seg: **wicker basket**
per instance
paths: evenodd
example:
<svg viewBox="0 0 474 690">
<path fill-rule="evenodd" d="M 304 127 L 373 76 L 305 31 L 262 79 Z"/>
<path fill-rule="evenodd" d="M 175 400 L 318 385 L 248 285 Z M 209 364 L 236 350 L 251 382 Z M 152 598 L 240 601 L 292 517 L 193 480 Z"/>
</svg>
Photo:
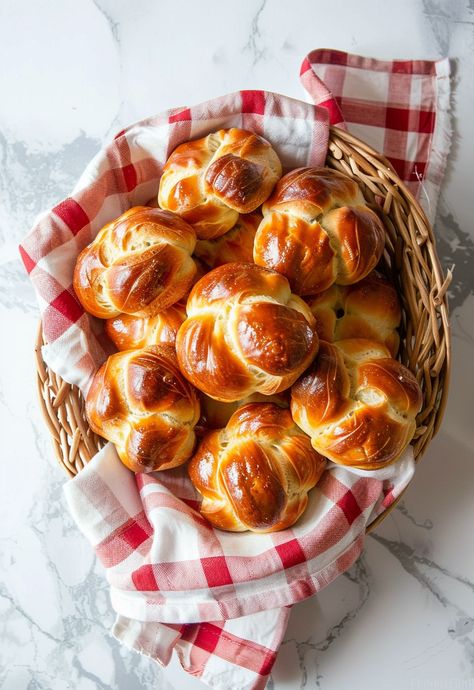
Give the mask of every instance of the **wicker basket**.
<svg viewBox="0 0 474 690">
<path fill-rule="evenodd" d="M 370 206 L 383 213 L 387 235 L 385 252 L 382 260 L 385 272 L 397 286 L 402 305 L 402 321 L 400 329 L 400 351 L 398 357 L 415 375 L 423 391 L 423 406 L 417 418 L 417 426 L 413 441 L 415 459 L 419 460 L 440 425 L 446 403 L 450 370 L 450 335 L 446 294 L 451 278 L 450 271 L 444 276 L 439 263 L 432 230 L 421 207 L 395 173 L 387 159 L 353 136 L 337 128 L 331 128 L 328 153 L 326 164 L 349 175 L 357 180 Z M 42 410 L 51 435 L 57 458 L 70 477 L 75 476 L 106 442 L 95 434 L 89 428 L 84 411 L 84 400 L 79 390 L 48 369 L 42 358 L 43 333 L 40 326 L 36 347 L 38 389 Z M 388 514 L 388 509 L 367 528 L 372 529 Z"/>
</svg>

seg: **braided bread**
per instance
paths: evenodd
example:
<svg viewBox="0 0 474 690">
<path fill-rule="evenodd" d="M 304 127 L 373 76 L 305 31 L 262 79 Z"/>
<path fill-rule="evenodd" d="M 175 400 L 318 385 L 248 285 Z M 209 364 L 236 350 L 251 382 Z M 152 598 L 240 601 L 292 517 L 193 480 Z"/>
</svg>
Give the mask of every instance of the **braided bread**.
<svg viewBox="0 0 474 690">
<path fill-rule="evenodd" d="M 316 485 L 325 467 L 325 459 L 311 448 L 310 439 L 295 425 L 288 410 L 269 403 L 256 403 L 243 406 L 232 416 L 224 429 L 209 433 L 204 439 L 188 466 L 189 475 L 195 487 L 204 497 L 199 511 L 216 527 L 231 531 L 273 532 L 292 526 L 306 508 L 309 490 Z"/>
<path fill-rule="evenodd" d="M 334 343 L 320 342 L 318 357 L 293 387 L 291 393 L 291 413 L 298 426 L 310 436 L 314 448 L 336 463 L 366 469 L 378 469 L 396 460 L 411 440 L 416 428 L 415 418 L 421 407 L 422 397 L 420 388 L 413 374 L 399 362 L 391 357 L 387 347 L 374 341 L 359 339 L 350 339 Z"/>
<path fill-rule="evenodd" d="M 193 226 L 199 239 L 210 239 L 223 234 L 232 228 L 237 222 L 239 213 L 251 213 L 266 200 L 281 175 L 281 165 L 277 155 L 269 143 L 260 136 L 242 129 L 233 128 L 218 131 L 200 139 L 182 144 L 176 148 L 167 161 L 160 182 L 158 200 L 160 207 L 177 213 Z"/>
<path fill-rule="evenodd" d="M 317 352 L 318 338 L 314 328 L 314 318 L 308 306 L 298 297 L 292 294 L 287 279 L 275 272 L 247 263 L 229 263 L 210 271 L 194 286 L 187 303 L 187 318 L 178 331 L 176 342 L 176 349 L 181 370 L 191 383 L 212 398 L 229 402 L 242 399 L 256 392 L 268 395 L 282 391 L 289 387 L 309 364 Z"/>
<path fill-rule="evenodd" d="M 169 212 L 146 207 L 134 207 L 106 226 L 100 231 L 92 243 L 81 252 L 76 263 L 73 282 L 75 293 L 87 312 L 101 318 L 117 317 L 121 312 L 138 316 L 147 317 L 167 308 L 179 300 L 188 292 L 196 272 L 196 265 L 191 257 L 196 241 L 194 230 L 185 221 Z"/>
<path fill-rule="evenodd" d="M 294 293 L 302 295 L 311 295 L 323 291 L 335 283 L 345 285 L 354 283 L 362 279 L 375 267 L 383 252 L 385 236 L 385 230 L 377 214 L 366 206 L 365 200 L 356 182 L 342 173 L 326 168 L 301 168 L 289 172 L 278 182 L 272 195 L 263 206 L 264 217 L 255 236 L 254 249 L 255 264 L 276 270 L 287 277 Z"/>
<path fill-rule="evenodd" d="M 119 352 L 109 357 L 96 373 L 86 397 L 86 414 L 92 430 L 115 444 L 120 459 L 128 468 L 136 472 L 147 472 L 172 468 L 184 463 L 192 454 L 195 442 L 194 427 L 199 419 L 200 409 L 195 391 L 180 374 L 173 345 L 161 344 L 138 350 Z"/>
</svg>

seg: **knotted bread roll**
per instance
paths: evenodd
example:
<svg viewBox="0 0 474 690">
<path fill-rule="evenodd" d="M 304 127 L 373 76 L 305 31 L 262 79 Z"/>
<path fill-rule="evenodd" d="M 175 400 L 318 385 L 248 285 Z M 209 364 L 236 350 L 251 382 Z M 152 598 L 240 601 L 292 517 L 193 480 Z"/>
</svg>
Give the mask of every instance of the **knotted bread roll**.
<svg viewBox="0 0 474 690">
<path fill-rule="evenodd" d="M 105 331 L 119 351 L 137 349 L 161 343 L 175 343 L 177 333 L 179 328 L 186 318 L 186 312 L 184 303 L 180 302 L 152 316 L 148 317 L 138 317 L 125 314 L 106 320 Z"/>
<path fill-rule="evenodd" d="M 196 393 L 180 373 L 173 346 L 168 344 L 161 344 L 138 350 L 119 352 L 109 357 L 96 373 L 87 395 L 85 408 L 88 421 L 93 431 L 115 444 L 120 459 L 128 468 L 136 472 L 148 472 L 173 468 L 185 462 L 192 454 L 195 442 L 194 427 L 199 419 L 200 409 Z"/>
<path fill-rule="evenodd" d="M 209 239 L 222 235 L 236 224 L 239 213 L 250 213 L 263 203 L 270 194 L 282 171 L 277 154 L 265 139 L 249 131 L 234 128 L 218 131 L 200 139 L 180 144 L 170 156 L 165 166 L 160 182 L 158 200 L 160 207 L 177 213 L 194 227 L 198 238 Z"/>
<path fill-rule="evenodd" d="M 318 357 L 293 387 L 291 393 L 291 413 L 298 426 L 310 436 L 314 448 L 335 463 L 371 470 L 380 468 L 396 460 L 411 440 L 416 428 L 415 418 L 421 407 L 422 395 L 420 388 L 413 374 L 399 362 L 391 357 L 387 347 L 374 341 L 359 339 L 350 339 L 334 343 L 320 342 Z"/>
<path fill-rule="evenodd" d="M 335 283 L 345 285 L 360 281 L 375 267 L 383 252 L 385 236 L 385 230 L 377 214 L 367 207 L 365 200 L 356 182 L 340 172 L 327 168 L 301 168 L 289 172 L 280 180 L 271 196 L 263 206 L 264 217 L 255 236 L 254 251 L 254 260 L 256 264 L 276 270 L 287 277 L 294 293 L 302 295 L 311 295 L 323 291 Z"/>
<path fill-rule="evenodd" d="M 200 259 L 211 269 L 220 265 L 233 262 L 253 262 L 253 248 L 255 235 L 258 227 L 262 219 L 262 215 L 256 212 L 249 214 L 241 214 L 235 226 L 230 230 L 216 239 L 210 240 L 198 240 L 195 247 L 194 255 Z"/>
<path fill-rule="evenodd" d="M 184 298 L 172 306 L 149 317 L 140 317 L 121 313 L 116 317 L 105 320 L 105 331 L 118 350 L 136 349 L 160 343 L 175 343 L 177 332 L 186 317 L 185 303 L 189 292 Z M 206 269 L 200 259 L 194 258 L 196 269 L 192 284 L 193 285 L 206 273 Z"/>
<path fill-rule="evenodd" d="M 374 340 L 385 345 L 393 357 L 397 354 L 399 343 L 399 335 L 397 331 L 401 320 L 401 308 L 395 287 L 377 271 L 372 271 L 367 277 L 355 284 L 348 286 L 333 285 L 328 290 L 306 299 L 316 319 L 316 329 L 321 340 L 331 342 L 353 338 L 361 338 Z"/>
<path fill-rule="evenodd" d="M 231 531 L 273 532 L 292 526 L 307 506 L 308 491 L 316 485 L 325 467 L 326 460 L 311 448 L 310 439 L 300 431 L 293 421 L 289 411 L 270 403 L 244 405 L 233 415 L 224 429 L 210 433 L 205 437 L 188 466 L 189 475 L 195 487 L 204 497 L 199 511 L 216 527 Z"/>
<path fill-rule="evenodd" d="M 187 302 L 187 318 L 178 331 L 176 347 L 180 367 L 185 376 L 200 390 L 215 399 L 229 402 L 241 399 L 256 392 L 268 395 L 282 391 L 289 387 L 309 364 L 317 352 L 318 338 L 314 328 L 315 320 L 307 304 L 300 298 L 292 294 L 287 279 L 275 272 L 247 263 L 228 263 L 210 271 L 193 288 Z"/>
<path fill-rule="evenodd" d="M 169 212 L 147 207 L 134 207 L 106 226 L 100 231 L 92 243 L 81 252 L 77 260 L 74 275 L 74 289 L 80 302 L 89 313 L 101 318 L 110 318 L 118 315 L 122 312 L 144 317 L 150 316 L 169 307 L 178 301 L 188 292 L 196 272 L 196 266 L 191 256 L 195 246 L 196 238 L 193 228 L 179 217 Z"/>
</svg>

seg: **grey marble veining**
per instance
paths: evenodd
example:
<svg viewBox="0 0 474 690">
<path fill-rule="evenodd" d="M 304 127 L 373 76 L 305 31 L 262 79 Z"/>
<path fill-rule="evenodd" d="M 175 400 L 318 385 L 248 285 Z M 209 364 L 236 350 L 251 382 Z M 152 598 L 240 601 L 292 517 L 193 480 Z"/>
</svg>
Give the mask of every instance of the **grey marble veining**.
<svg viewBox="0 0 474 690">
<path fill-rule="evenodd" d="M 166 670 L 121 646 L 108 634 L 113 618 L 103 571 L 69 516 L 62 495 L 63 476 L 56 464 L 35 397 L 33 350 L 37 319 L 36 299 L 18 258 L 17 245 L 37 215 L 69 193 L 81 172 L 106 138 L 131 121 L 169 107 L 195 102 L 241 88 L 264 88 L 303 98 L 297 74 L 303 56 L 314 47 L 333 47 L 381 57 L 453 57 L 452 150 L 435 226 L 440 258 L 445 268 L 456 265 L 450 293 L 453 333 L 453 387 L 442 433 L 433 441 L 403 501 L 367 541 L 364 555 L 345 575 L 311 599 L 294 607 L 285 639 L 269 683 L 270 690 L 309 688 L 332 690 L 441 688 L 474 688 L 474 555 L 472 547 L 473 504 L 472 497 L 474 306 L 472 200 L 472 71 L 474 67 L 474 0 L 406 0 L 382 6 L 374 0 L 330 4 L 321 0 L 253 0 L 241 7 L 212 0 L 174 4 L 144 0 L 138 4 L 105 0 L 25 2 L 4 1 L 0 10 L 0 41 L 2 104 L 0 108 L 0 316 L 3 327 L 0 342 L 0 427 L 3 453 L 0 468 L 0 690 L 134 690 L 148 688 L 187 690 L 203 686 L 183 673 L 175 659 Z"/>
<path fill-rule="evenodd" d="M 389 551 L 400 563 L 404 570 L 417 580 L 424 589 L 428 590 L 437 601 L 454 616 L 447 631 L 452 638 L 456 640 L 463 645 L 472 676 L 474 677 L 474 640 L 472 636 L 474 629 L 474 617 L 456 603 L 455 597 L 450 597 L 451 583 L 455 583 L 466 589 L 466 595 L 462 594 L 463 598 L 474 600 L 474 581 L 458 573 L 453 572 L 449 569 L 441 566 L 429 558 L 400 541 L 389 540 L 375 533 L 370 536 Z"/>
<path fill-rule="evenodd" d="M 363 555 L 350 570 L 345 573 L 342 577 L 354 585 L 354 599 L 336 622 L 325 629 L 322 636 L 315 639 L 311 634 L 305 639 L 301 639 L 301 632 L 294 637 L 290 637 L 291 629 L 287 633 L 283 646 L 290 645 L 294 647 L 297 656 L 300 673 L 299 683 L 301 688 L 309 687 L 322 688 L 325 676 L 318 665 L 318 659 L 322 653 L 326 652 L 355 621 L 359 613 L 366 603 L 370 595 L 371 573 Z"/>
<path fill-rule="evenodd" d="M 262 40 L 262 35 L 260 25 L 260 18 L 265 9 L 267 4 L 267 0 L 262 0 L 262 1 L 258 9 L 255 13 L 252 20 L 248 39 L 244 47 L 244 51 L 249 51 L 252 56 L 252 65 L 255 66 L 260 61 L 265 59 L 266 55 L 266 50 L 264 42 Z"/>
<path fill-rule="evenodd" d="M 2 222 L 0 241 L 6 242 L 11 236 L 12 230 L 20 239 L 25 233 L 25 219 L 34 217 L 39 213 L 49 208 L 62 197 L 67 195 L 86 165 L 100 147 L 100 141 L 86 136 L 83 131 L 74 140 L 48 152 L 31 150 L 24 141 L 9 139 L 0 131 L 0 188 L 2 192 L 2 214 L 7 214 L 8 224 Z"/>
</svg>

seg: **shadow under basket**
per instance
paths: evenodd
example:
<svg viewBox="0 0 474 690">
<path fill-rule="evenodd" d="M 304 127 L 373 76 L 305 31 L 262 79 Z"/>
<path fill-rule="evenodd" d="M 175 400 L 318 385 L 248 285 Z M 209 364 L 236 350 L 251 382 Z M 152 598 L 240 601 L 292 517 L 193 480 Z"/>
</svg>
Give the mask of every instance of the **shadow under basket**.
<svg viewBox="0 0 474 690">
<path fill-rule="evenodd" d="M 441 424 L 447 398 L 450 370 L 450 335 L 446 292 L 451 280 L 450 270 L 444 276 L 437 255 L 432 228 L 419 204 L 397 175 L 387 159 L 359 140 L 346 132 L 333 127 L 330 131 L 327 166 L 345 173 L 357 181 L 369 205 L 382 216 L 386 230 L 386 244 L 380 267 L 397 287 L 402 307 L 399 360 L 414 373 L 423 391 L 423 406 L 417 417 L 417 427 L 412 441 L 415 459 L 419 460 Z M 75 476 L 106 442 L 90 430 L 85 414 L 83 396 L 77 387 L 67 383 L 45 365 L 41 353 L 41 347 L 44 343 L 42 329 L 40 324 L 36 346 L 37 379 L 40 402 L 59 462 L 70 477 Z M 374 529 L 395 506 L 396 502 L 368 526 L 367 531 Z"/>
</svg>

